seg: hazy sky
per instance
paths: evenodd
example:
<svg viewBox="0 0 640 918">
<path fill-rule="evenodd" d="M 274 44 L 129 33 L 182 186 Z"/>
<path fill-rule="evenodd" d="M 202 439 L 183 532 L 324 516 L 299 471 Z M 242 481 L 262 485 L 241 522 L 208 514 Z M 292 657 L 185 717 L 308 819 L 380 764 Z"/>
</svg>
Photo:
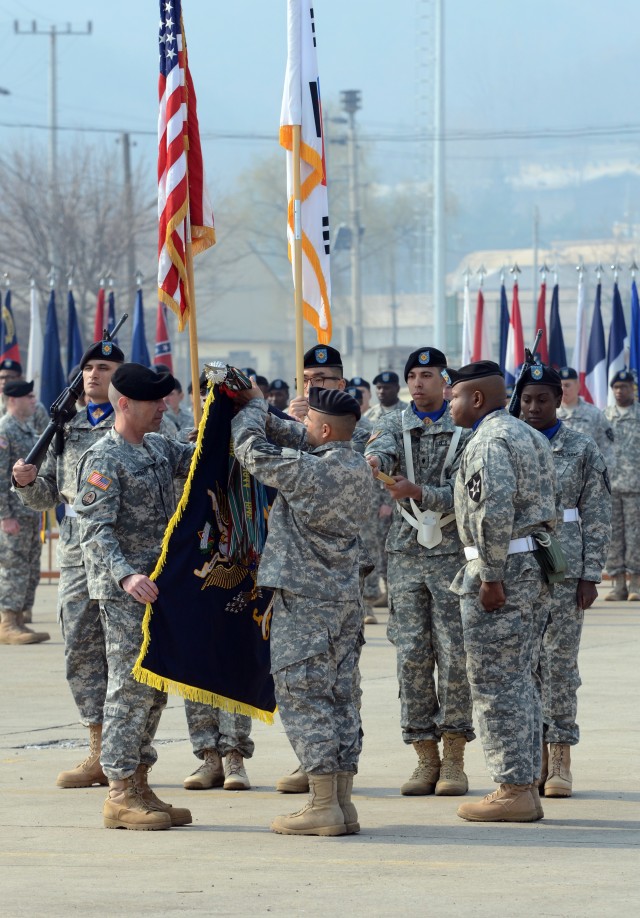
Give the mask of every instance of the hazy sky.
<svg viewBox="0 0 640 918">
<path fill-rule="evenodd" d="M 614 0 L 606 6 L 595 0 L 538 0 L 534 4 L 510 0 L 446 0 L 447 128 L 505 130 L 639 124 L 634 103 L 639 82 L 638 9 L 636 0 Z M 55 4 L 41 0 L 0 0 L 0 85 L 12 93 L 0 96 L 0 149 L 33 139 L 46 144 L 45 130 L 9 128 L 7 124 L 47 124 L 48 37 L 13 34 L 14 18 L 25 30 L 35 18 L 40 28 L 69 23 L 80 29 L 91 19 L 94 33 L 89 37 L 61 37 L 58 42 L 59 68 L 58 90 L 60 126 L 149 132 L 136 138 L 136 153 L 154 164 L 157 99 L 157 47 L 158 3 L 151 0 L 60 0 Z M 286 53 L 286 0 L 184 0 L 183 9 L 210 183 L 221 190 L 253 159 L 275 148 Z M 319 0 L 315 3 L 321 83 L 325 106 L 338 98 L 341 89 L 362 89 L 361 131 L 369 136 L 410 135 L 418 130 L 420 80 L 429 74 L 418 66 L 420 14 L 428 13 L 431 4 L 417 0 Z M 567 153 L 599 155 L 603 141 L 587 137 L 568 142 L 542 140 L 451 142 L 447 148 L 452 165 L 459 159 L 527 156 L 562 159 Z M 417 146 L 396 141 L 379 143 L 379 158 L 390 181 L 397 181 L 412 170 Z M 206 138 L 215 132 L 272 135 L 272 140 Z M 617 136 L 620 152 L 634 156 L 638 133 Z M 111 145 L 114 134 L 86 135 Z M 75 135 L 61 135 L 61 143 L 68 143 Z"/>
</svg>

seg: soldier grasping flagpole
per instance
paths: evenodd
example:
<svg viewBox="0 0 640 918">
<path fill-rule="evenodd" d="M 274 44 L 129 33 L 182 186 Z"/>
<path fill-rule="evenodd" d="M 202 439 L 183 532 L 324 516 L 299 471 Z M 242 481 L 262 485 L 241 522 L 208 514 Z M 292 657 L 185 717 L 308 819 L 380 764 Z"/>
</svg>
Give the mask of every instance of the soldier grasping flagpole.
<svg viewBox="0 0 640 918">
<path fill-rule="evenodd" d="M 196 107 L 196 97 L 189 69 L 180 0 L 161 0 L 159 42 L 160 51 L 158 148 L 158 207 L 159 229 L 158 268 L 158 298 L 177 314 L 179 331 L 189 324 L 191 377 L 194 394 L 199 392 L 199 370 L 193 257 L 216 242 L 213 213 L 206 186 Z M 200 400 L 196 397 L 194 401 L 194 419 L 197 425 L 201 416 Z"/>
<path fill-rule="evenodd" d="M 288 36 L 288 53 L 280 125 L 280 143 L 287 151 L 287 183 L 288 205 L 287 232 L 290 259 L 292 263 L 295 296 L 296 334 L 296 367 L 297 395 L 303 395 L 303 356 L 304 352 L 303 317 L 315 327 L 319 344 L 329 344 L 332 334 L 330 304 L 330 238 L 323 124 L 317 61 L 315 20 L 311 0 L 288 0 L 287 32 Z"/>
</svg>

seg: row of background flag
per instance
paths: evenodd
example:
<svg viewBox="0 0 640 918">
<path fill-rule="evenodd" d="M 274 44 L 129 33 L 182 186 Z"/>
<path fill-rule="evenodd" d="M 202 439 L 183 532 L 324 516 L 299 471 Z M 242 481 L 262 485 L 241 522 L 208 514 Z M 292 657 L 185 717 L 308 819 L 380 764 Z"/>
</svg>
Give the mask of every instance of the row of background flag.
<svg viewBox="0 0 640 918">
<path fill-rule="evenodd" d="M 598 277 L 591 321 L 588 325 L 585 283 L 580 272 L 577 292 L 576 335 L 573 354 L 569 355 L 566 350 L 560 314 L 560 290 L 557 282 L 553 285 L 547 326 L 547 285 L 545 279 L 541 282 L 537 305 L 535 327 L 543 332 L 537 353 L 542 363 L 558 368 L 571 366 L 577 371 L 580 384 L 580 396 L 602 409 L 613 402 L 609 382 L 618 371 L 627 368 L 633 372 L 637 383 L 640 371 L 640 303 L 635 276 L 632 280 L 630 293 L 631 301 L 630 330 L 628 334 L 618 280 L 614 281 L 612 296 L 612 316 L 607 340 L 602 317 L 602 282 Z M 506 288 L 502 281 L 500 294 L 498 361 L 509 386 L 513 386 L 525 356 L 525 346 L 519 297 L 518 280 L 513 283 L 511 311 L 509 307 Z M 477 360 L 495 358 L 489 335 L 485 297 L 482 285 L 478 288 L 475 316 L 471 317 L 471 293 L 467 279 L 464 290 L 461 365 Z"/>
<path fill-rule="evenodd" d="M 83 341 L 72 288 L 67 291 L 67 331 L 66 366 L 63 366 L 61 343 L 56 306 L 56 293 L 54 287 L 50 291 L 43 334 L 36 286 L 32 282 L 30 305 L 30 330 L 26 366 L 22 360 L 11 303 L 12 293 L 9 287 L 5 294 L 0 325 L 0 360 L 11 359 L 22 363 L 25 379 L 34 380 L 34 390 L 39 400 L 48 408 L 64 388 L 73 369 L 78 366 L 86 346 Z M 163 364 L 173 371 L 172 350 L 168 330 L 166 306 L 158 301 L 154 355 L 150 356 L 145 333 L 142 289 L 138 289 L 134 308 L 130 360 L 148 366 Z M 107 291 L 101 284 L 97 297 L 93 341 L 101 340 L 104 328 L 110 333 L 116 324 L 116 307 L 114 290 Z"/>
</svg>

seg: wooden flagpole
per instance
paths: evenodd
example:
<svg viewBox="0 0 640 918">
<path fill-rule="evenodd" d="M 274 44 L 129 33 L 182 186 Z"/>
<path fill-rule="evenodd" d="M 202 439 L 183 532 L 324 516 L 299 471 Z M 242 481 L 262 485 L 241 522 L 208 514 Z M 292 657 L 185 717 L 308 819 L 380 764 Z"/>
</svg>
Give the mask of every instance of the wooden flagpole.
<svg viewBox="0 0 640 918">
<path fill-rule="evenodd" d="M 294 249 L 294 291 L 295 313 L 296 351 L 296 382 L 297 396 L 304 395 L 304 345 L 303 322 L 302 248 L 301 205 L 301 180 L 300 159 L 301 125 L 292 125 L 293 139 L 292 161 L 293 173 Z"/>
</svg>

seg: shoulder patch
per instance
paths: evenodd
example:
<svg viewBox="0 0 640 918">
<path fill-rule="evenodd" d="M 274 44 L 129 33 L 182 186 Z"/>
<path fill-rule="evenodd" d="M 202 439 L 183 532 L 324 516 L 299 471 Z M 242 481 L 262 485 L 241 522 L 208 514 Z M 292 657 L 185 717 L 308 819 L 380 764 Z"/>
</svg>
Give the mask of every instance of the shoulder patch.
<svg viewBox="0 0 640 918">
<path fill-rule="evenodd" d="M 82 504 L 86 506 L 90 506 L 95 501 L 96 497 L 96 491 L 87 491 L 83 496 L 81 500 Z"/>
<path fill-rule="evenodd" d="M 468 492 L 469 498 L 476 503 L 480 502 L 482 494 L 482 484 L 481 473 L 478 471 L 473 474 L 466 484 Z"/>
<path fill-rule="evenodd" d="M 94 470 L 90 474 L 87 479 L 87 483 L 96 487 L 103 491 L 107 491 L 113 481 L 99 472 Z"/>
</svg>

